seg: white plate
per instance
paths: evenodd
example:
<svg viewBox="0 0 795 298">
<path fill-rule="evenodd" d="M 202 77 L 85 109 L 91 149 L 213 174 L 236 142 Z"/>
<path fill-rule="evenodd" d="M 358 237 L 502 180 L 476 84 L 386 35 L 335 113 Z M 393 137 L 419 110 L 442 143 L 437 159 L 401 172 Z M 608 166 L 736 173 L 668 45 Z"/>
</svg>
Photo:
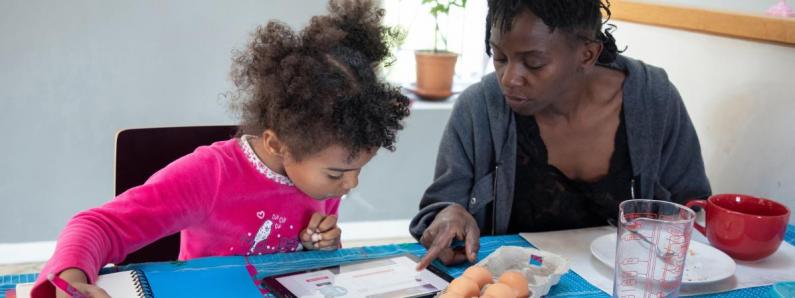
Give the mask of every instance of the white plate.
<svg viewBox="0 0 795 298">
<path fill-rule="evenodd" d="M 734 260 L 721 251 L 710 246 L 697 241 L 691 241 L 688 249 L 682 281 L 685 284 L 693 284 L 714 282 L 728 278 L 734 274 L 736 267 Z M 616 234 L 613 233 L 601 236 L 592 241 L 590 248 L 592 253 L 597 259 L 613 269 L 615 261 Z"/>
</svg>

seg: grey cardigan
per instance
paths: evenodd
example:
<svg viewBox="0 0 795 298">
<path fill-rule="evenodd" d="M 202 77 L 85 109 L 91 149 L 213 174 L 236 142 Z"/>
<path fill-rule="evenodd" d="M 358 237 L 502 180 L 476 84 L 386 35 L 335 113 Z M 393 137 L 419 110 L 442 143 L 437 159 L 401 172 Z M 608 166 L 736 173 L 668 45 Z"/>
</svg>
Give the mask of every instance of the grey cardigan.
<svg viewBox="0 0 795 298">
<path fill-rule="evenodd" d="M 507 231 L 513 202 L 516 156 L 516 131 L 514 115 L 505 102 L 495 74 L 483 76 L 482 81 L 467 88 L 458 98 L 444 132 L 438 153 L 434 180 L 422 197 L 418 214 L 411 220 L 410 233 L 418 239 L 440 211 L 451 204 L 461 204 L 475 217 L 483 234 L 503 234 Z M 606 66 L 624 71 L 626 75 L 623 87 L 623 110 L 633 176 L 634 197 L 673 201 L 681 203 L 691 199 L 708 197 L 711 192 L 709 182 L 706 176 L 698 138 L 678 91 L 668 79 L 665 70 L 619 55 L 616 61 Z"/>
</svg>

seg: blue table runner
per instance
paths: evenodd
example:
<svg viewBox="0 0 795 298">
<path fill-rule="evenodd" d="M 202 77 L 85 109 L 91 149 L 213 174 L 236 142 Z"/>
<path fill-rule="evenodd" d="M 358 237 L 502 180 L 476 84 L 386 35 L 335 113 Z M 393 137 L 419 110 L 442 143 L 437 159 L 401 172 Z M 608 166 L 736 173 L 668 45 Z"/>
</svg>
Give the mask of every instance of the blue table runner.
<svg viewBox="0 0 795 298">
<path fill-rule="evenodd" d="M 245 259 L 241 257 L 208 257 L 188 261 L 145 263 L 103 269 L 103 273 L 135 269 L 143 271 L 149 280 L 155 297 L 256 297 L 260 296 L 245 270 Z M 371 259 L 406 253 L 422 256 L 426 250 L 417 243 L 402 244 L 342 249 L 335 251 L 313 251 L 255 256 L 248 258 L 257 270 L 259 278 L 312 268 L 330 266 L 354 261 Z M 610 295 L 593 286 L 575 272 L 570 271 L 561 278 L 560 283 L 552 288 L 547 297 L 609 297 Z M 482 237 L 478 259 L 482 259 L 501 246 L 512 246 L 533 247 L 518 235 Z M 693 297 L 769 297 L 770 286 L 762 286 Z M 0 298 L 4 298 L 7 289 L 13 289 L 17 283 L 34 282 L 38 273 L 0 275 Z M 459 276 L 469 264 L 448 267 L 436 261 L 435 265 L 455 277 Z M 784 240 L 795 246 L 795 226 L 789 225 Z"/>
</svg>

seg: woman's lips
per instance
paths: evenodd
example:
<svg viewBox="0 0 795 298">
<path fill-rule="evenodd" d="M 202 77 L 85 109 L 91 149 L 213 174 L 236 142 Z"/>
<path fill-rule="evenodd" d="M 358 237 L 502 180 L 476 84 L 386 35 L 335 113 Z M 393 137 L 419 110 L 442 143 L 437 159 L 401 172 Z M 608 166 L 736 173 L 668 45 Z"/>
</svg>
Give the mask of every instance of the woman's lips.
<svg viewBox="0 0 795 298">
<path fill-rule="evenodd" d="M 504 95 L 506 99 L 507 100 L 512 103 L 522 103 L 528 101 L 528 99 L 524 97 L 521 97 L 509 95 Z"/>
</svg>

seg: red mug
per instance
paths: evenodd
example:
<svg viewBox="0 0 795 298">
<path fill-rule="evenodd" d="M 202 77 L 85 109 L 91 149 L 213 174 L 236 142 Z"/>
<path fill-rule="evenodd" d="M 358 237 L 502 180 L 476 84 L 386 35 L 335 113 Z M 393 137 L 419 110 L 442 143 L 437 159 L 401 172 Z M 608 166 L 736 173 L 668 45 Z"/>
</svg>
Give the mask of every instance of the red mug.
<svg viewBox="0 0 795 298">
<path fill-rule="evenodd" d="M 787 228 L 790 211 L 785 205 L 772 200 L 741 194 L 720 194 L 711 196 L 706 200 L 695 200 L 687 203 L 687 207 L 700 206 L 706 213 L 705 227 L 695 222 L 694 227 L 707 237 L 711 245 L 721 250 L 737 260 L 752 261 L 762 259 L 776 252 L 784 237 Z"/>
</svg>

